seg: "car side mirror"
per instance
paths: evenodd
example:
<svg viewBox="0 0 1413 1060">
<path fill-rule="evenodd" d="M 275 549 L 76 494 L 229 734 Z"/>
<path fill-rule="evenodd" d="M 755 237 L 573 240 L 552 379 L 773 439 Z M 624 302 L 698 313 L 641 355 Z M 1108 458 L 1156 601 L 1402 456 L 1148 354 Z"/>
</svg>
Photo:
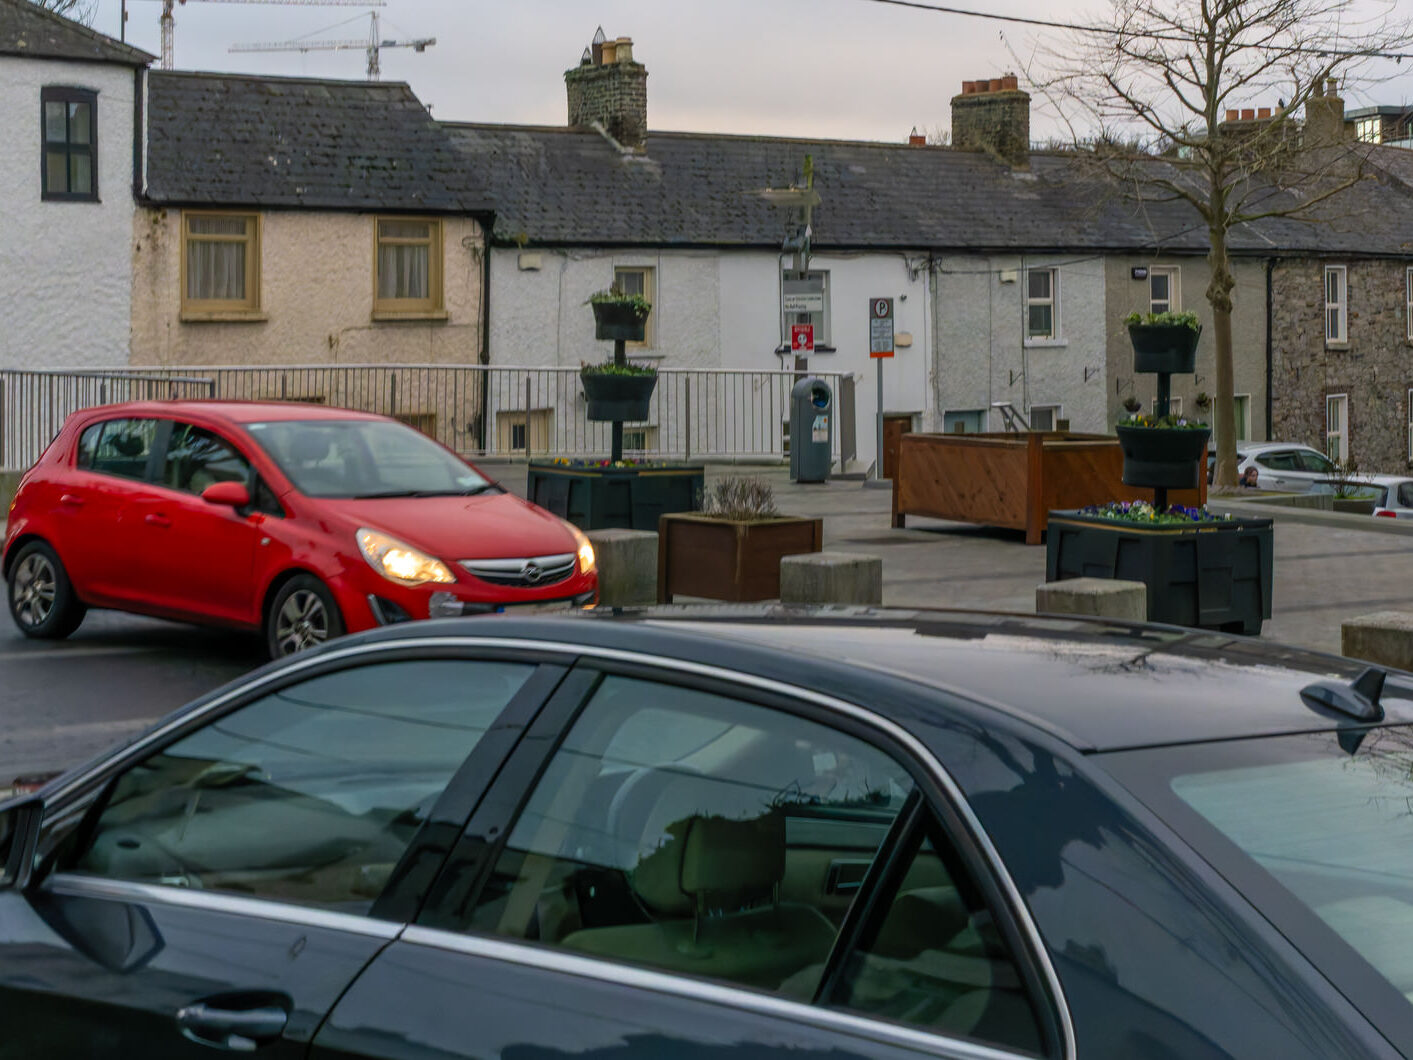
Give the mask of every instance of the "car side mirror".
<svg viewBox="0 0 1413 1060">
<path fill-rule="evenodd" d="M 251 500 L 249 491 L 244 484 L 234 481 L 226 481 L 213 484 L 201 492 L 202 499 L 208 503 L 227 506 L 238 509 L 247 506 Z"/>
<path fill-rule="evenodd" d="M 21 890 L 27 885 L 33 865 L 44 807 L 43 799 L 36 794 L 4 804 L 0 811 L 0 890 L 13 889 Z"/>
</svg>

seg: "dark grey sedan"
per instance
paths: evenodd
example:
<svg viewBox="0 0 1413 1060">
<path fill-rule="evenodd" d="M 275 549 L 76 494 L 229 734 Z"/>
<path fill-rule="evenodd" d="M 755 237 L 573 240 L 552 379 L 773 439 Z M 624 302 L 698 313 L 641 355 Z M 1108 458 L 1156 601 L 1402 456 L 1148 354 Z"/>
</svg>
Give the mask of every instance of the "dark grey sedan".
<svg viewBox="0 0 1413 1060">
<path fill-rule="evenodd" d="M 216 1049 L 282 1058 L 823 1057 L 1302 1058 L 1413 1056 L 1413 678 L 1218 634 L 1090 621 L 963 613 L 668 609 L 628 616 L 478 619 L 395 627 L 349 638 L 255 673 L 178 713 L 132 743 L 0 809 L 0 1057 L 211 1057 Z"/>
</svg>

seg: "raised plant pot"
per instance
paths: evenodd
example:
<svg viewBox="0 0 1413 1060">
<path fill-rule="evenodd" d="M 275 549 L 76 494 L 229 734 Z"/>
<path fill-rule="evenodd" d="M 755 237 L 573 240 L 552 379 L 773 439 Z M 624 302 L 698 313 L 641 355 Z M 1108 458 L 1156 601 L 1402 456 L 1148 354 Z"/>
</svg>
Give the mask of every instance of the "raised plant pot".
<svg viewBox="0 0 1413 1060">
<path fill-rule="evenodd" d="M 636 422 L 648 419 L 650 412 L 650 400 L 657 382 L 656 373 L 634 374 L 585 373 L 580 374 L 587 401 L 586 419 L 597 422 Z"/>
<path fill-rule="evenodd" d="M 1189 525 L 1144 526 L 1084 515 L 1076 511 L 1050 511 L 1048 520 L 1046 582 L 1082 577 L 1094 577 L 1144 582 L 1147 587 L 1147 616 L 1150 621 L 1258 635 L 1264 620 L 1271 616 L 1273 557 L 1272 519 L 1237 519 Z"/>
<path fill-rule="evenodd" d="M 668 513 L 701 511 L 704 469 L 700 464 L 648 464 L 628 467 L 564 465 L 546 461 L 531 461 L 527 474 L 527 499 L 584 530 L 618 528 L 656 532 L 661 515 Z"/>
<path fill-rule="evenodd" d="M 640 315 L 630 302 L 590 302 L 596 322 L 596 338 L 600 340 L 610 340 L 630 342 L 643 342 L 645 337 L 646 315 Z"/>
<path fill-rule="evenodd" d="M 1134 367 L 1137 373 L 1192 374 L 1195 370 L 1196 351 L 1200 335 L 1200 328 L 1194 330 L 1184 325 L 1136 324 L 1129 326 L 1129 333 L 1135 356 Z"/>
<path fill-rule="evenodd" d="M 670 603 L 675 594 L 736 602 L 778 599 L 780 595 L 780 559 L 788 555 L 822 551 L 822 518 L 781 516 L 751 521 L 734 521 L 701 514 L 663 515 L 659 522 L 658 600 Z"/>
<path fill-rule="evenodd" d="M 1118 425 L 1116 431 L 1124 458 L 1122 479 L 1125 484 L 1132 486 L 1171 489 L 1191 489 L 1199 486 L 1206 447 L 1211 433 L 1209 428 L 1157 428 Z"/>
</svg>

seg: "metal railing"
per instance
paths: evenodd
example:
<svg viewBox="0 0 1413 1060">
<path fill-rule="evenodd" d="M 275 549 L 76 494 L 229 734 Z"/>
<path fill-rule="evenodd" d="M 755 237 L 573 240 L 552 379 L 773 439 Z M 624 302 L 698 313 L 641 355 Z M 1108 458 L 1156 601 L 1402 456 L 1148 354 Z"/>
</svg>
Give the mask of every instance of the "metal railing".
<svg viewBox="0 0 1413 1060">
<path fill-rule="evenodd" d="M 141 399 L 192 398 L 306 401 L 385 414 L 399 418 L 468 457 L 519 458 L 608 456 L 612 425 L 588 421 L 577 368 L 420 365 L 307 365 L 282 367 L 181 367 L 90 370 L 0 371 L 0 468 L 25 468 L 34 462 L 70 413 L 89 406 Z M 661 369 L 646 422 L 624 424 L 624 455 L 633 458 L 784 461 L 789 452 L 790 391 L 799 377 L 791 371 Z M 819 372 L 837 395 L 832 454 L 837 464 L 854 456 L 853 422 L 853 377 L 846 373 Z"/>
</svg>

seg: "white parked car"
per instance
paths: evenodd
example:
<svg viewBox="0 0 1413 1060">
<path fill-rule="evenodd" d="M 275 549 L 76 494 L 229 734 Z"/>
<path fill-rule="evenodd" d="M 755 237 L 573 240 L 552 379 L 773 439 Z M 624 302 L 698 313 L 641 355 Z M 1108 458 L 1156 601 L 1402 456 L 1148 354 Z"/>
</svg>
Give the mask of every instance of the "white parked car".
<svg viewBox="0 0 1413 1060">
<path fill-rule="evenodd" d="M 1413 477 L 1405 476 L 1372 474 L 1368 475 L 1356 474 L 1353 478 L 1359 489 L 1359 499 L 1372 499 L 1374 504 L 1373 514 L 1377 516 L 1413 519 Z M 1318 483 L 1313 489 L 1323 492 L 1328 492 L 1332 489 L 1333 483 Z"/>
<path fill-rule="evenodd" d="M 1238 470 L 1239 480 L 1246 476 L 1249 468 L 1256 468 L 1257 474 L 1256 488 L 1290 492 L 1309 492 L 1315 484 L 1337 473 L 1336 465 L 1323 453 L 1309 446 L 1296 443 L 1272 442 L 1239 442 L 1237 446 Z M 1208 465 L 1208 482 L 1212 482 L 1215 457 L 1213 452 L 1209 450 Z"/>
</svg>

